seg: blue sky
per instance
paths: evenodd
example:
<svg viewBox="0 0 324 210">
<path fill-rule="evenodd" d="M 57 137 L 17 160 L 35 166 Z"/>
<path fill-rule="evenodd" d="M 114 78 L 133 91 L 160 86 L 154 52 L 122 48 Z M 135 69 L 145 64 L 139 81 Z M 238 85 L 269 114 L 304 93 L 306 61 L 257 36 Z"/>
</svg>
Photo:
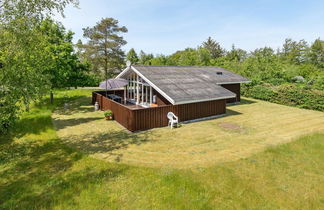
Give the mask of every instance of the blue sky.
<svg viewBox="0 0 324 210">
<path fill-rule="evenodd" d="M 299 0 L 205 0 L 132 0 L 80 0 L 80 8 L 68 7 L 65 11 L 65 18 L 56 17 L 66 28 L 75 32 L 75 41 L 82 38 L 82 28 L 95 25 L 101 18 L 112 17 L 119 20 L 120 24 L 127 27 L 129 31 L 124 36 L 128 43 L 123 49 L 128 50 L 133 47 L 138 53 L 141 49 L 147 52 L 157 54 L 169 54 L 187 47 L 197 47 L 209 36 L 221 43 L 224 48 L 230 49 L 232 44 L 238 47 L 249 51 L 259 47 L 269 46 L 276 49 L 281 46 L 285 38 L 291 38 L 297 40 L 304 39 L 309 42 L 319 37 L 324 38 L 324 0 L 309 0 L 305 1 Z"/>
</svg>

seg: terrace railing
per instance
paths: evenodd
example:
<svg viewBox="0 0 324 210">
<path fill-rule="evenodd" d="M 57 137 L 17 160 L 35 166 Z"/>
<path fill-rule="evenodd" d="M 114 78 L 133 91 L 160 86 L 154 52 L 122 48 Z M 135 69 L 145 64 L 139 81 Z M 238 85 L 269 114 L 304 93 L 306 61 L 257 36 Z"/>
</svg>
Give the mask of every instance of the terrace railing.
<svg viewBox="0 0 324 210">
<path fill-rule="evenodd" d="M 101 92 L 93 92 L 92 99 L 92 103 L 98 102 L 101 110 L 112 110 L 115 120 L 130 131 L 134 131 L 145 130 L 154 128 L 159 127 L 163 127 L 168 125 L 167 113 L 171 111 L 179 117 L 179 122 L 217 115 L 226 113 L 226 100 L 221 100 L 201 102 L 195 103 L 176 105 L 167 105 L 155 107 L 132 109 L 122 104 L 116 102 L 110 99 L 105 97 L 105 93 Z"/>
</svg>

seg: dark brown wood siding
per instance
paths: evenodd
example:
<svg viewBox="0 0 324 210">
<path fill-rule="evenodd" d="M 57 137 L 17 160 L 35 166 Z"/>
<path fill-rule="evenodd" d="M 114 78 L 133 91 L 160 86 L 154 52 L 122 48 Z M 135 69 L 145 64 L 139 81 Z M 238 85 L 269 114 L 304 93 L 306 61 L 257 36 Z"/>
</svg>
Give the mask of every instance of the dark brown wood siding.
<svg viewBox="0 0 324 210">
<path fill-rule="evenodd" d="M 92 99 L 93 99 L 92 103 L 98 102 L 100 109 L 100 110 L 104 111 L 105 110 L 110 110 L 113 112 L 113 116 L 115 120 L 123 126 L 128 129 L 128 128 L 132 127 L 133 122 L 132 121 L 133 117 L 132 116 L 132 110 L 131 110 L 125 106 L 112 100 L 97 92 L 93 92 L 93 96 Z"/>
<path fill-rule="evenodd" d="M 170 105 L 171 103 L 159 93 L 154 89 L 153 90 L 153 95 L 156 95 L 156 103 L 158 106 L 165 105 Z"/>
<path fill-rule="evenodd" d="M 167 126 L 168 124 L 167 113 L 171 111 L 178 117 L 180 122 L 184 121 L 197 119 L 216 115 L 225 114 L 226 110 L 226 100 L 218 100 L 186 104 L 176 105 L 167 105 L 155 107 L 146 108 L 138 109 L 129 109 L 128 107 L 113 101 L 109 99 L 97 92 L 93 92 L 93 104 L 97 101 L 99 104 L 101 110 L 112 110 L 114 115 L 115 120 L 126 128 L 131 131 L 147 130 L 153 128 Z"/>
<path fill-rule="evenodd" d="M 214 100 L 216 101 L 211 101 L 195 103 L 186 104 L 178 105 L 169 105 L 149 108 L 143 109 L 133 110 L 134 114 L 134 124 L 133 131 L 149 129 L 159 127 L 163 127 L 168 125 L 167 113 L 172 112 L 178 117 L 180 122 L 185 121 L 197 119 L 216 115 L 225 114 L 226 110 L 226 100 Z"/>
<path fill-rule="evenodd" d="M 240 83 L 236 83 L 238 84 L 228 84 L 220 85 L 223 87 L 227 89 L 236 94 L 236 98 L 227 99 L 227 103 L 241 102 L 240 101 Z"/>
</svg>

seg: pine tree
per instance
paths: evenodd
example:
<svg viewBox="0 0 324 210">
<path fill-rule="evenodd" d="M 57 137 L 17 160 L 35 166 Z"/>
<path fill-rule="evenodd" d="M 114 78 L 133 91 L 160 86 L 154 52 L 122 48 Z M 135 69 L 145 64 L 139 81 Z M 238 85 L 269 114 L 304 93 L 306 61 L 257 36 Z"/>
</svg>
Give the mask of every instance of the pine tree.
<svg viewBox="0 0 324 210">
<path fill-rule="evenodd" d="M 211 58 L 215 59 L 216 58 L 222 57 L 224 54 L 224 49 L 222 49 L 219 43 L 214 40 L 210 37 L 208 37 L 207 41 L 203 42 L 203 47 L 207 49 L 210 53 L 211 54 Z"/>
<path fill-rule="evenodd" d="M 130 61 L 132 64 L 137 64 L 139 60 L 138 56 L 137 56 L 136 52 L 132 47 L 127 54 L 126 59 Z"/>
<path fill-rule="evenodd" d="M 93 27 L 88 27 L 83 29 L 84 33 L 84 37 L 89 39 L 88 43 L 83 46 L 88 56 L 88 59 L 97 64 L 98 69 L 104 72 L 104 77 L 107 78 L 113 76 L 120 71 L 124 63 L 125 54 L 121 47 L 127 43 L 124 39 L 120 34 L 128 31 L 126 27 L 118 25 L 118 20 L 111 18 L 104 18 Z"/>
</svg>

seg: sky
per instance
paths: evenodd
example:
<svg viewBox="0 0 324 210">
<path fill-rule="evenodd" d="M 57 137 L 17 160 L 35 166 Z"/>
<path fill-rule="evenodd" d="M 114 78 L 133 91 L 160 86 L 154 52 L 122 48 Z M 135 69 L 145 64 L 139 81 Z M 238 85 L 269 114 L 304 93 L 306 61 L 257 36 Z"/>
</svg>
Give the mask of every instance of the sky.
<svg viewBox="0 0 324 210">
<path fill-rule="evenodd" d="M 141 49 L 147 53 L 168 55 L 188 47 L 197 47 L 210 36 L 215 40 L 220 43 L 223 48 L 230 49 L 233 43 L 236 47 L 249 51 L 266 46 L 276 49 L 281 47 L 286 37 L 296 40 L 303 39 L 310 43 L 319 37 L 324 38 L 324 0 L 233 0 L 80 0 L 79 8 L 68 6 L 65 11 L 65 18 L 57 16 L 55 19 L 63 23 L 65 27 L 75 33 L 74 42 L 80 39 L 84 41 L 82 28 L 93 26 L 103 18 L 110 17 L 117 19 L 120 25 L 128 27 L 128 33 L 123 35 L 128 43 L 122 48 L 127 51 L 133 47 L 138 53 Z"/>
</svg>

